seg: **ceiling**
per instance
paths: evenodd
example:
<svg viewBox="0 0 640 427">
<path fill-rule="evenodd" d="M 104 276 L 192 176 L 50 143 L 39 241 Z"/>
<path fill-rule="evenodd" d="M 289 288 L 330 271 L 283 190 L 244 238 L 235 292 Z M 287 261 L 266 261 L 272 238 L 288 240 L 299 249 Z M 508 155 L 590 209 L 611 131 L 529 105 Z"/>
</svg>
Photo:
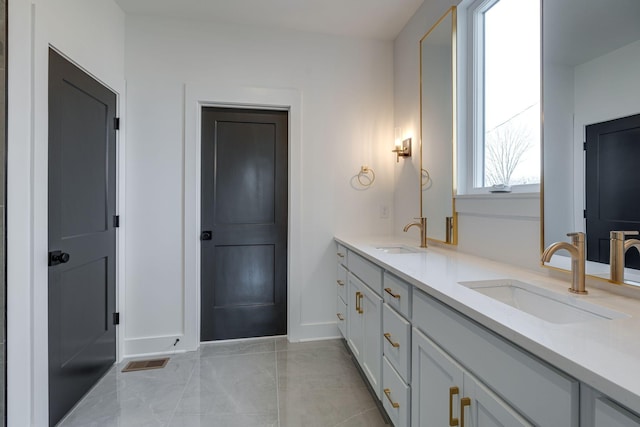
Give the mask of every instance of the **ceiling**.
<svg viewBox="0 0 640 427">
<path fill-rule="evenodd" d="M 640 39 L 640 0 L 563 0 L 561 1 L 545 1 L 544 6 L 545 51 L 545 57 L 551 61 L 567 65 L 574 66 L 581 64 L 632 42 Z"/>
<path fill-rule="evenodd" d="M 115 0 L 127 14 L 165 17 L 212 22 L 268 27 L 344 36 L 390 40 L 394 40 L 424 0 L 179 0 Z"/>
</svg>

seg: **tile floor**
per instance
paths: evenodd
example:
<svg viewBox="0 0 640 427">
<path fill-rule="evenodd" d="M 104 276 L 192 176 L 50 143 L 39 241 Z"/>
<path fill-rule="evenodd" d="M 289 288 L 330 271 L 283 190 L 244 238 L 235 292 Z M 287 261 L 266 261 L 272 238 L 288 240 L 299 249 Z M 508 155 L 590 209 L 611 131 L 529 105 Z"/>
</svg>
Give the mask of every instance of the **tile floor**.
<svg viewBox="0 0 640 427">
<path fill-rule="evenodd" d="M 290 343 L 284 337 L 202 345 L 199 351 L 174 355 L 164 369 L 122 373 L 123 363 L 112 368 L 96 386 L 58 426 L 63 427 L 150 427 L 160 426 L 175 427 L 208 426 L 250 427 L 255 426 L 305 427 L 358 426 L 367 427 L 386 426 L 385 422 L 342 341 L 334 340 L 303 343 Z"/>
</svg>

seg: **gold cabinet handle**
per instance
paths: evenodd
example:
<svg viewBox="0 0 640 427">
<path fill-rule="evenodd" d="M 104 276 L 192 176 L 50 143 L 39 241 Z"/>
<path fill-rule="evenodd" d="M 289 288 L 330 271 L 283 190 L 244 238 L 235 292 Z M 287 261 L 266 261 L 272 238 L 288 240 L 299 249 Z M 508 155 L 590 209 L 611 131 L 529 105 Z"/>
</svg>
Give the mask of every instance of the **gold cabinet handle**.
<svg viewBox="0 0 640 427">
<path fill-rule="evenodd" d="M 396 299 L 400 299 L 402 297 L 398 294 L 394 294 L 391 288 L 386 288 L 383 290 L 394 298 Z"/>
<path fill-rule="evenodd" d="M 359 314 L 363 314 L 364 312 L 363 308 L 362 307 L 362 300 L 364 295 L 363 293 L 359 293 Z"/>
<path fill-rule="evenodd" d="M 452 386 L 449 390 L 449 426 L 454 427 L 454 426 L 458 426 L 458 418 L 453 418 L 453 398 L 454 396 L 459 394 L 459 388 L 456 386 Z"/>
<path fill-rule="evenodd" d="M 344 321 L 344 318 L 342 314 L 341 313 L 337 313 L 337 316 L 340 321 Z"/>
<path fill-rule="evenodd" d="M 391 334 L 389 333 L 384 333 L 384 336 L 391 345 L 395 348 L 399 348 L 401 344 L 393 342 L 391 338 Z"/>
<path fill-rule="evenodd" d="M 361 294 L 358 290 L 355 295 L 355 309 L 357 313 L 360 313 L 360 309 L 359 305 L 360 299 L 360 294 Z"/>
<path fill-rule="evenodd" d="M 393 408 L 399 408 L 400 406 L 400 404 L 396 402 L 393 402 L 392 398 L 391 400 L 391 393 L 390 389 L 386 388 L 385 390 L 384 388 L 384 393 L 391 404 Z"/>
<path fill-rule="evenodd" d="M 461 404 L 460 411 L 461 427 L 465 427 L 465 407 L 471 405 L 471 399 L 467 397 L 465 397 L 461 399 L 460 404 Z"/>
<path fill-rule="evenodd" d="M 339 252 L 337 254 L 338 257 L 343 258 L 344 258 L 344 254 Z"/>
<path fill-rule="evenodd" d="M 337 280 L 337 284 L 340 286 L 344 286 L 345 285 L 344 281 L 340 280 Z"/>
</svg>

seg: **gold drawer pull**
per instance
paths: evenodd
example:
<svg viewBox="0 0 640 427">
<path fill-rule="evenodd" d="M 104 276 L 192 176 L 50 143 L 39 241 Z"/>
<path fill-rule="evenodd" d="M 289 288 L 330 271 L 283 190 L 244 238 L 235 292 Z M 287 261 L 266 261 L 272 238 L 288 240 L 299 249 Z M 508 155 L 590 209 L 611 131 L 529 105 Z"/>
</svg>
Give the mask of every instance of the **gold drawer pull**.
<svg viewBox="0 0 640 427">
<path fill-rule="evenodd" d="M 361 294 L 358 290 L 355 295 L 355 309 L 357 313 L 360 313 L 360 309 L 359 305 L 360 299 L 360 294 Z"/>
<path fill-rule="evenodd" d="M 337 313 L 337 316 L 340 321 L 344 321 L 344 318 L 341 313 Z"/>
<path fill-rule="evenodd" d="M 453 418 L 453 399 L 454 395 L 458 395 L 459 393 L 459 388 L 456 386 L 454 386 L 449 388 L 449 426 L 454 427 L 454 426 L 458 426 L 458 418 Z"/>
<path fill-rule="evenodd" d="M 399 408 L 400 406 L 400 404 L 396 402 L 393 402 L 392 398 L 391 400 L 391 393 L 390 389 L 386 388 L 388 389 L 384 389 L 384 393 L 391 404 L 393 408 Z"/>
<path fill-rule="evenodd" d="M 337 255 L 338 257 L 343 258 L 344 258 L 345 255 L 342 253 L 338 252 Z"/>
<path fill-rule="evenodd" d="M 391 334 L 389 333 L 384 333 L 384 336 L 391 345 L 395 348 L 399 348 L 400 346 L 400 344 L 398 343 L 394 343 L 391 338 Z"/>
<path fill-rule="evenodd" d="M 362 314 L 364 313 L 364 309 L 362 307 L 362 300 L 365 294 L 361 293 L 359 295 L 359 313 Z"/>
<path fill-rule="evenodd" d="M 394 298 L 396 299 L 400 299 L 401 297 L 402 296 L 398 294 L 394 294 L 391 288 L 385 288 L 384 291 L 386 292 Z"/>
<path fill-rule="evenodd" d="M 465 427 L 465 407 L 471 405 L 471 399 L 467 397 L 465 397 L 461 399 L 460 417 L 461 419 L 461 427 Z"/>
<path fill-rule="evenodd" d="M 344 285 L 344 281 L 340 280 L 337 280 L 337 284 L 340 286 L 344 286 L 345 284 Z"/>
</svg>

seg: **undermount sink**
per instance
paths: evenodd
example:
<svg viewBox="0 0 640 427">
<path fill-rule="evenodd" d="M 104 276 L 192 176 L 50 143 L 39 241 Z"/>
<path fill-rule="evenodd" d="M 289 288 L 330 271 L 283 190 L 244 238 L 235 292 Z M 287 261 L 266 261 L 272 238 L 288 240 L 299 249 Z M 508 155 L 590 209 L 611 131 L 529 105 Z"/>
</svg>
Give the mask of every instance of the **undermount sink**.
<svg viewBox="0 0 640 427">
<path fill-rule="evenodd" d="M 421 252 L 416 249 L 409 246 L 401 245 L 388 245 L 386 246 L 377 246 L 376 249 L 384 252 L 390 254 L 401 254 L 416 253 Z"/>
<path fill-rule="evenodd" d="M 508 305 L 551 323 L 563 324 L 599 320 L 610 320 L 629 317 L 629 315 L 581 300 L 577 297 L 569 295 L 563 295 L 520 281 L 509 279 L 495 279 L 497 280 L 474 281 L 460 282 L 460 284 L 495 300 Z"/>
</svg>

